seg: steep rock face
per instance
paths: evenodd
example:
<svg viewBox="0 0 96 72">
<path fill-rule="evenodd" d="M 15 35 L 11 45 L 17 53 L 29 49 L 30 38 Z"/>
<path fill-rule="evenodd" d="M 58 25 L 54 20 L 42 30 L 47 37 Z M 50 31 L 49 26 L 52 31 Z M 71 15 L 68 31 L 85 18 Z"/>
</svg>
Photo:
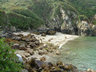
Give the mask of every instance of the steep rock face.
<svg viewBox="0 0 96 72">
<path fill-rule="evenodd" d="M 59 31 L 63 33 L 72 34 L 77 34 L 78 32 L 77 28 L 77 24 L 78 18 L 75 12 L 74 11 L 66 10 L 65 10 L 61 7 L 57 10 L 59 10 L 59 13 L 56 14 L 49 22 L 49 24 L 48 22 L 46 26 L 52 29 L 52 28 L 56 30 L 57 31 Z"/>
<path fill-rule="evenodd" d="M 62 7 L 58 7 L 58 11 L 54 16 L 54 17 L 49 19 L 49 21 L 45 24 L 46 28 L 53 29 L 56 31 L 59 31 L 66 34 L 80 35 L 83 36 L 96 36 L 96 26 L 92 24 L 87 22 L 88 21 L 81 20 L 83 21 L 79 21 L 78 16 L 75 11 L 69 10 L 67 10 Z"/>
<path fill-rule="evenodd" d="M 68 34 L 72 34 L 84 36 L 96 36 L 96 25 L 89 23 L 88 22 L 83 20 L 81 21 L 79 21 L 78 16 L 75 11 L 70 10 L 66 10 L 61 7 L 57 10 L 59 10 L 59 13 L 56 14 L 52 20 L 50 20 L 50 22 L 45 26 L 49 26 L 47 27 L 52 28 L 56 30 L 56 31 L 60 31 L 60 32 Z M 96 17 L 96 16 L 94 16 L 94 20 Z"/>
<path fill-rule="evenodd" d="M 44 20 L 45 24 L 46 27 L 52 29 L 56 29 L 54 30 L 59 31 L 63 33 L 72 34 L 77 34 L 77 30 L 78 31 L 76 26 L 77 20 L 78 22 L 78 17 L 76 11 L 74 11 L 74 9 L 68 4 L 67 3 L 67 2 L 59 0 L 42 0 L 38 1 L 33 1 L 33 6 L 27 7 L 34 12 L 41 18 Z"/>
<path fill-rule="evenodd" d="M 76 25 L 76 23 L 72 23 L 72 22 L 74 18 L 75 20 L 75 17 L 77 17 L 75 13 L 70 11 L 67 11 L 67 13 L 62 9 L 59 11 L 61 12 L 62 20 L 63 21 L 61 25 L 61 32 L 71 34 L 76 34 L 75 30 L 76 31 L 75 29 Z M 73 19 L 72 19 L 72 18 L 73 18 Z"/>
<path fill-rule="evenodd" d="M 78 34 L 82 36 L 86 36 L 91 35 L 91 27 L 88 23 L 87 21 L 81 21 L 78 25 Z"/>
<path fill-rule="evenodd" d="M 92 25 L 91 27 L 92 31 L 92 36 L 96 36 L 96 25 Z"/>
<path fill-rule="evenodd" d="M 86 21 L 82 21 L 78 24 L 77 28 L 78 26 L 78 35 L 85 36 L 96 36 L 96 25 L 89 23 Z"/>
</svg>

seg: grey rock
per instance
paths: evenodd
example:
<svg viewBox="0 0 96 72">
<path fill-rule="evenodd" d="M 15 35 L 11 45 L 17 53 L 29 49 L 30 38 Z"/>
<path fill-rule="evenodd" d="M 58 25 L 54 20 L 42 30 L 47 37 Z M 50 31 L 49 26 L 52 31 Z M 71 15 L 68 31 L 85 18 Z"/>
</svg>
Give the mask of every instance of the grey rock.
<svg viewBox="0 0 96 72">
<path fill-rule="evenodd" d="M 15 26 L 11 26 L 10 31 L 15 32 L 16 32 L 16 27 Z"/>
<path fill-rule="evenodd" d="M 86 21 L 82 21 L 82 22 L 78 24 L 78 34 L 82 36 L 87 36 L 91 34 L 91 28 L 90 24 Z"/>
<path fill-rule="evenodd" d="M 19 61 L 22 62 L 23 62 L 22 56 L 20 54 L 16 54 L 16 56 L 17 56 Z"/>
<path fill-rule="evenodd" d="M 28 70 L 26 69 L 24 69 L 20 72 L 28 72 Z"/>
</svg>

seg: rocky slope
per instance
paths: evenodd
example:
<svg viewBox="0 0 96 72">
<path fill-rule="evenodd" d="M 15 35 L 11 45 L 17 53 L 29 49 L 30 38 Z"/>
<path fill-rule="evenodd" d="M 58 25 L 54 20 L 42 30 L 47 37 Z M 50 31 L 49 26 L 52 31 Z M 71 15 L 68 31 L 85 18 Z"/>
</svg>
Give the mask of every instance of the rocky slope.
<svg viewBox="0 0 96 72">
<path fill-rule="evenodd" d="M 5 1 L 0 1 L 0 11 L 1 9 L 0 14 L 1 12 L 0 19 L 0 25 L 2 25 L 2 27 L 7 26 L 7 28 L 11 27 L 9 26 L 12 25 L 10 26 L 15 26 L 16 28 L 28 30 L 29 29 L 35 29 L 39 27 L 44 31 L 43 29 L 45 26 L 45 30 L 47 28 L 52 29 L 56 31 L 63 32 L 61 33 L 73 34 L 87 36 L 95 36 L 95 34 L 96 26 L 91 23 L 91 21 L 88 21 L 86 18 L 85 20 L 83 16 L 82 20 L 78 11 L 75 6 L 72 6 L 71 1 L 71 0 L 68 1 L 64 0 L 27 0 L 29 1 L 23 0 L 20 1 L 16 0 L 3 0 Z M 93 17 L 92 20 L 94 20 L 94 24 L 95 22 L 94 18 Z M 9 30 L 10 30 L 10 29 L 6 29 Z"/>
</svg>

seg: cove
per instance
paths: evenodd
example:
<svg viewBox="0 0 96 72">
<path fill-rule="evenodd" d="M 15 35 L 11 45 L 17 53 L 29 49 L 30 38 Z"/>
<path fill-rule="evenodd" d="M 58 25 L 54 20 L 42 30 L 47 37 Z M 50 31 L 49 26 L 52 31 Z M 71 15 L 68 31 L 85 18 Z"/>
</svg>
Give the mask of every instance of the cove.
<svg viewBox="0 0 96 72">
<path fill-rule="evenodd" d="M 65 63 L 72 64 L 78 68 L 80 70 L 87 70 L 89 68 L 96 70 L 96 37 L 80 37 L 76 39 L 67 43 L 68 44 L 64 45 L 60 51 L 61 51 L 61 55 L 59 55 L 55 57 L 52 57 L 55 59 L 52 61 L 56 62 L 57 61 L 61 61 Z"/>
</svg>

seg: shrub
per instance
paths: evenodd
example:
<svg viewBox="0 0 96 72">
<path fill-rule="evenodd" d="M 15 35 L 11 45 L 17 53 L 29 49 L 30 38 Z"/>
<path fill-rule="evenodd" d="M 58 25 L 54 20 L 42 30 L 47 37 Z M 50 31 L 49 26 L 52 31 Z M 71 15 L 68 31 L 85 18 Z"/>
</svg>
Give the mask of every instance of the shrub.
<svg viewBox="0 0 96 72">
<path fill-rule="evenodd" d="M 21 64 L 20 63 L 16 63 L 17 59 L 18 60 L 15 54 L 14 55 L 14 50 L 12 49 L 11 48 L 8 44 L 4 42 L 4 39 L 0 39 L 0 72 L 19 72 L 21 69 Z"/>
<path fill-rule="evenodd" d="M 0 26 L 4 26 L 6 23 L 6 13 L 4 11 L 0 10 Z"/>
<path fill-rule="evenodd" d="M 93 24 L 95 24 L 96 26 L 96 20 L 93 20 Z"/>
<path fill-rule="evenodd" d="M 20 29 L 28 29 L 30 27 L 32 29 L 36 28 L 43 24 L 43 21 L 42 20 L 40 20 L 40 18 L 37 18 L 34 14 L 32 15 L 32 13 L 31 14 L 29 12 L 30 16 L 29 17 L 27 12 L 19 11 L 16 14 L 15 12 L 10 12 L 10 13 L 8 13 L 9 19 L 11 25 L 16 26 L 17 28 L 20 28 Z M 32 17 L 32 16 L 34 16 Z M 32 15 L 32 16 L 31 16 Z"/>
</svg>

